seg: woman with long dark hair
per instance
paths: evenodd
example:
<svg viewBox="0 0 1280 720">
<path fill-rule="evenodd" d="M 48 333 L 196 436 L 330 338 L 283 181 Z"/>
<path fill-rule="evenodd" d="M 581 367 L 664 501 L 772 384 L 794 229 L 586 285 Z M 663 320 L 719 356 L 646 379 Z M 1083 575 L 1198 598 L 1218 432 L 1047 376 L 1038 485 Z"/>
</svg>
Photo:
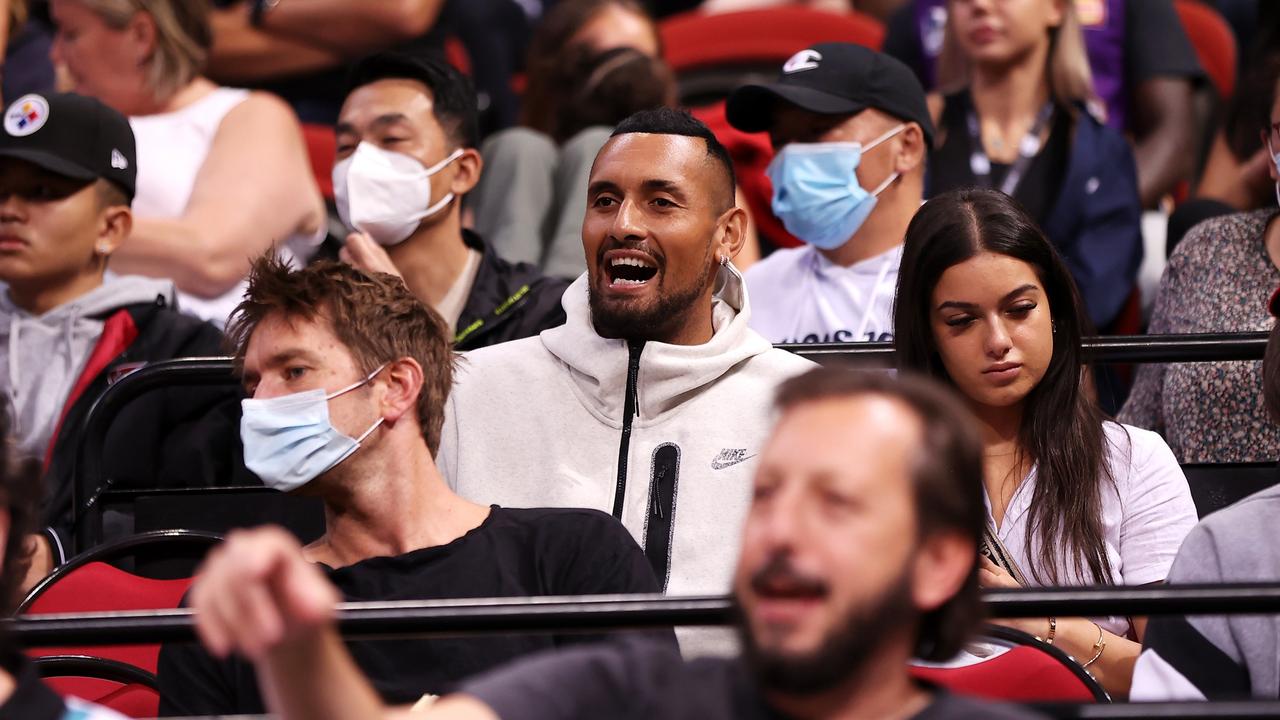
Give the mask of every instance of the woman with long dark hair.
<svg viewBox="0 0 1280 720">
<path fill-rule="evenodd" d="M 1147 584 L 1163 580 L 1183 538 L 1197 520 L 1187 483 L 1172 453 L 1157 434 L 1108 421 L 1086 389 L 1081 337 L 1092 330 L 1068 268 L 1049 240 L 1012 198 L 992 190 L 962 190 L 939 196 L 923 205 L 907 230 L 895 306 L 895 338 L 898 367 L 927 373 L 956 387 L 982 424 L 985 448 L 984 488 L 990 512 L 980 579 L 986 587 Z M 1078 660 L 1114 695 L 1126 695 L 1145 626 L 1143 618 L 1029 618 L 1005 623 L 1051 642 Z"/>
</svg>

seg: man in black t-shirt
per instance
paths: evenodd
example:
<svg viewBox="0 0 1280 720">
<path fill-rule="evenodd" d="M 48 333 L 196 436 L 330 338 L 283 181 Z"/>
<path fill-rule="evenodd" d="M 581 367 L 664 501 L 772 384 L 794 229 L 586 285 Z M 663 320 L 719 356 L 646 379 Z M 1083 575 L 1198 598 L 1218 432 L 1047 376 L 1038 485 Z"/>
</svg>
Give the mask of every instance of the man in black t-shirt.
<svg viewBox="0 0 1280 720">
<path fill-rule="evenodd" d="M 326 586 L 348 601 L 364 601 L 659 592 L 647 559 L 623 526 L 606 513 L 569 509 L 513 509 L 473 504 L 450 492 L 434 464 L 452 372 L 453 357 L 441 318 L 422 304 L 392 275 L 368 274 L 344 264 L 325 262 L 295 271 L 268 257 L 255 264 L 246 297 L 229 326 L 249 399 L 244 401 L 241 429 L 246 466 L 274 489 L 320 497 L 325 506 L 326 534 L 302 549 L 281 529 L 263 529 L 253 536 L 276 543 L 293 542 L 293 558 L 328 578 Z M 385 701 L 398 703 L 453 689 L 455 681 L 527 653 L 582 639 L 542 635 L 495 636 L 351 643 L 347 648 Z M 218 715 L 262 712 L 263 704 L 252 666 L 235 659 L 217 660 L 194 644 L 164 646 L 158 663 L 162 715 Z M 271 572 L 271 556 L 250 551 L 234 534 L 217 554 Z M 674 648 L 674 636 L 667 630 L 656 639 Z"/>
<path fill-rule="evenodd" d="M 778 391 L 779 420 L 760 460 L 735 579 L 735 594 L 742 611 L 743 659 L 704 659 L 683 663 L 673 651 L 636 641 L 538 655 L 464 683 L 459 693 L 418 712 L 424 717 L 523 720 L 606 718 L 722 720 L 778 718 L 892 717 L 925 720 L 988 718 L 1015 720 L 1032 716 L 1019 710 L 958 698 L 910 679 L 908 658 L 948 659 L 958 651 L 979 619 L 977 546 L 984 522 L 981 442 L 976 426 L 954 397 L 930 381 L 826 368 L 786 381 Z M 200 636 L 215 653 L 241 652 L 254 659 L 281 718 L 315 720 L 388 716 L 344 654 L 332 621 L 334 593 L 324 577 L 277 537 L 247 536 L 231 550 L 211 560 L 192 591 Z"/>
</svg>

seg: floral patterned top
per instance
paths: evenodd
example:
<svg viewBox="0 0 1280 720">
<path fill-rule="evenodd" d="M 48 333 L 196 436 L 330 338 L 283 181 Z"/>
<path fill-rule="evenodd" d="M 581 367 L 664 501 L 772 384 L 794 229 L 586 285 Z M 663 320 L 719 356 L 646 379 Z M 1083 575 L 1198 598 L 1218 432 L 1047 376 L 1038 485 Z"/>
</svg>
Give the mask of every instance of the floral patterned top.
<svg viewBox="0 0 1280 720">
<path fill-rule="evenodd" d="M 1274 461 L 1280 458 L 1280 428 L 1269 419 L 1262 398 L 1261 361 L 1247 362 L 1148 364 L 1139 367 L 1132 392 L 1119 416 L 1119 421 L 1161 433 L 1181 463 Z M 1194 227 L 1176 248 L 1164 273 L 1148 331 L 1152 334 L 1270 331 L 1273 322 L 1265 305 L 1280 283 L 1280 272 L 1267 255 L 1264 238 L 1267 225 L 1277 212 L 1274 208 L 1213 218 Z"/>
</svg>

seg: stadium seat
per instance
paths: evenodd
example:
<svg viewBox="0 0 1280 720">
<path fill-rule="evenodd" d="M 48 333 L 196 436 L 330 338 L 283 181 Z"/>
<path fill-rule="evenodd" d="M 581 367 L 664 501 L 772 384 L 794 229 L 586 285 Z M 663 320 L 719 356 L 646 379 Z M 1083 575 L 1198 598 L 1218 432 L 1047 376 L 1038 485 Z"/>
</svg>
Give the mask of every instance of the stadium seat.
<svg viewBox="0 0 1280 720">
<path fill-rule="evenodd" d="M 190 583 L 190 577 L 163 579 L 144 577 L 110 564 L 126 558 L 155 553 L 171 559 L 183 555 L 191 559 L 191 567 L 211 547 L 222 539 L 216 534 L 183 530 L 168 530 L 141 534 L 95 548 L 68 561 L 30 591 L 18 608 L 18 614 L 45 614 L 166 609 L 177 608 Z M 159 647 L 155 644 L 94 647 L 32 649 L 31 657 L 62 656 L 89 656 L 119 662 L 155 674 Z"/>
<path fill-rule="evenodd" d="M 1214 8 L 1198 0 L 1175 0 L 1175 7 L 1181 22 L 1195 50 L 1199 61 L 1211 80 L 1220 100 L 1224 101 L 1232 96 L 1237 75 L 1238 52 L 1235 37 L 1229 25 Z"/>
<path fill-rule="evenodd" d="M 1057 647 L 1045 644 L 1025 633 L 1001 626 L 990 625 L 984 628 L 977 641 L 985 646 L 1006 649 L 979 661 L 967 664 L 946 666 L 913 664 L 911 670 L 914 677 L 940 685 L 955 693 L 1011 702 L 1110 702 L 1109 696 L 1089 673 Z"/>
<path fill-rule="evenodd" d="M 159 711 L 159 693 L 155 674 L 128 664 L 104 658 L 80 655 L 57 655 L 37 658 L 34 662 L 38 673 L 51 688 L 61 696 L 73 696 L 107 707 L 128 717 L 137 718 L 155 717 Z"/>
<path fill-rule="evenodd" d="M 332 171 L 336 157 L 336 141 L 334 129 L 327 125 L 307 123 L 302 125 L 308 156 L 314 177 L 324 198 L 331 203 L 334 199 L 332 180 Z"/>
<path fill-rule="evenodd" d="M 768 9 L 712 14 L 694 11 L 678 14 L 665 19 L 659 24 L 665 59 L 676 74 L 699 67 L 764 62 L 779 63 L 806 46 L 819 42 L 844 41 L 879 49 L 884 37 L 884 27 L 872 17 L 856 12 L 837 14 L 794 6 L 783 6 Z"/>
<path fill-rule="evenodd" d="M 84 552 L 110 538 L 133 534 L 133 529 L 108 529 L 100 501 L 105 493 L 124 490 L 262 485 L 243 465 L 239 434 L 241 388 L 232 364 L 228 358 L 185 358 L 151 363 L 119 379 L 102 393 L 83 423 L 83 442 L 76 459 L 73 490 L 73 553 Z M 140 438 L 131 423 L 169 423 L 169 416 L 155 416 L 152 400 L 169 396 L 184 398 L 182 404 L 190 405 L 192 396 L 209 398 L 199 416 L 188 412 L 178 426 L 152 429 Z M 164 438 L 160 445 L 152 445 L 150 438 Z"/>
<path fill-rule="evenodd" d="M 724 98 L 733 88 L 745 81 L 774 77 L 782 62 L 798 51 L 817 42 L 844 41 L 879 49 L 884 37 L 884 27 L 872 17 L 855 12 L 838 14 L 790 6 L 719 14 L 706 14 L 695 11 L 678 14 L 665 19 L 659 25 L 665 59 L 678 78 L 682 104 L 690 107 L 711 103 Z"/>
<path fill-rule="evenodd" d="M 1202 518 L 1276 484 L 1280 479 L 1280 473 L 1275 462 L 1256 463 L 1225 463 L 1185 464 L 1181 466 L 1187 479 L 1198 514 Z"/>
</svg>

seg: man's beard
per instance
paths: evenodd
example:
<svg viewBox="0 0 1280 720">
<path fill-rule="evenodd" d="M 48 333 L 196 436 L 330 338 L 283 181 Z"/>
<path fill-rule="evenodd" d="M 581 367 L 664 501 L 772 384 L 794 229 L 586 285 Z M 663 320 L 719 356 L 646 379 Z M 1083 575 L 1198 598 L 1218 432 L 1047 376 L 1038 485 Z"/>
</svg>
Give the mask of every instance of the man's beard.
<svg viewBox="0 0 1280 720">
<path fill-rule="evenodd" d="M 588 283 L 590 309 L 593 325 L 598 335 L 605 338 L 636 340 L 664 340 L 674 335 L 687 320 L 688 315 L 707 288 L 715 279 L 718 265 L 710 265 L 699 282 L 665 292 L 663 286 L 659 285 L 656 300 L 646 305 L 627 301 L 607 303 L 600 295 L 595 282 Z M 653 281 L 661 283 L 665 280 L 665 272 L 659 277 L 655 277 Z"/>
<path fill-rule="evenodd" d="M 816 650 L 801 656 L 783 654 L 759 647 L 747 621 L 738 623 L 739 633 L 748 665 L 762 688 L 789 695 L 813 695 L 831 690 L 857 675 L 878 653 L 891 634 L 898 632 L 915 618 L 909 573 L 905 566 L 903 573 L 882 593 L 866 604 L 849 610 Z"/>
</svg>

